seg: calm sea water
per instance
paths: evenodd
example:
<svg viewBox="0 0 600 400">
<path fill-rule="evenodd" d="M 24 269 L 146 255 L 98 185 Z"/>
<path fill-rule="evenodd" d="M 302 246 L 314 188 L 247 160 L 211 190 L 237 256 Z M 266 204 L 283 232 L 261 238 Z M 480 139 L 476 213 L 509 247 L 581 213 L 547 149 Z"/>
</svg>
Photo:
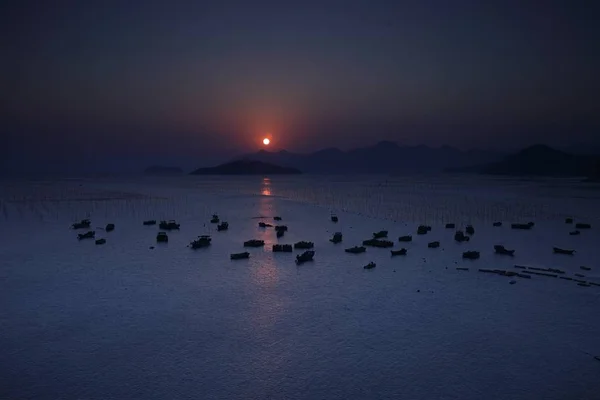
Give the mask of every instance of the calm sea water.
<svg viewBox="0 0 600 400">
<path fill-rule="evenodd" d="M 2 182 L 0 188 L 0 278 L 2 283 L 0 321 L 0 399 L 129 399 L 133 398 L 272 399 L 600 399 L 599 367 L 593 355 L 600 355 L 599 287 L 581 287 L 570 281 L 538 276 L 510 285 L 511 278 L 477 272 L 479 268 L 511 269 L 516 264 L 563 269 L 566 276 L 585 275 L 585 280 L 600 282 L 599 247 L 600 189 L 571 180 L 519 180 L 456 176 L 344 177 L 305 176 L 273 178 L 132 177 Z M 389 229 L 391 240 L 415 232 L 418 223 L 432 224 L 432 232 L 405 245 L 409 256 L 391 259 L 388 249 L 370 249 L 362 255 L 346 254 L 343 249 L 360 243 L 377 230 Z M 293 254 L 274 254 L 270 250 L 273 243 L 293 243 L 302 239 L 315 241 L 315 262 L 296 267 Z M 104 246 L 77 240 L 69 226 L 74 220 L 90 216 L 98 236 L 108 239 Z M 157 227 L 143 227 L 141 221 L 151 219 L 178 219 L 182 231 L 171 233 L 168 245 L 155 244 Z M 456 244 L 444 223 L 474 224 L 476 232 L 469 244 Z M 275 215 L 280 215 L 290 231 L 279 241 L 271 229 L 259 229 L 258 216 L 270 222 Z M 228 254 L 243 251 L 242 242 L 252 238 L 264 239 L 265 249 L 252 249 L 250 260 L 231 261 Z M 594 229 L 569 237 L 565 216 L 592 223 Z M 194 252 L 185 246 L 200 234 L 212 234 L 213 246 Z M 214 212 L 230 223 L 230 231 L 218 233 L 208 221 Z M 515 259 L 493 255 L 493 245 L 500 243 L 517 250 Z M 533 231 L 512 231 L 506 226 L 510 221 L 536 221 Z M 575 257 L 552 255 L 551 246 L 577 249 Z M 480 260 L 468 262 L 460 257 L 465 250 L 481 250 Z M 344 243 L 336 246 L 327 241 L 335 231 L 343 231 Z M 116 231 L 107 234 L 100 228 L 109 222 L 116 223 Z M 440 240 L 440 249 L 427 249 L 427 241 Z M 371 260 L 378 264 L 372 271 L 361 268 Z M 341 218 L 337 225 L 328 220 L 333 211 Z M 505 221 L 503 228 L 492 228 L 491 221 Z"/>
</svg>

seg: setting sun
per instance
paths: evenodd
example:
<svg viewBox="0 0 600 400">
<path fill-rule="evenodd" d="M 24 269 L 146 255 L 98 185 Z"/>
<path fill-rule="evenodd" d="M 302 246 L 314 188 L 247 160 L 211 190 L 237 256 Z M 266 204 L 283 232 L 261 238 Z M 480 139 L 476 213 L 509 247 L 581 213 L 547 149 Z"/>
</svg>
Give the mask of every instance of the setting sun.
<svg viewBox="0 0 600 400">
<path fill-rule="evenodd" d="M 263 139 L 263 144 L 265 145 L 269 145 L 270 143 L 270 139 L 266 138 Z"/>
</svg>

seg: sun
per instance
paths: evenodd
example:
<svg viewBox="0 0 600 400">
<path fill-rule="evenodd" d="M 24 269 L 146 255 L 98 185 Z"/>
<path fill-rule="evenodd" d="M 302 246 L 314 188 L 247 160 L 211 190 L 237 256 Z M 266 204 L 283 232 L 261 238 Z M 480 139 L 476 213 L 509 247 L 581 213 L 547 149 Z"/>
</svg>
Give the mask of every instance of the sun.
<svg viewBox="0 0 600 400">
<path fill-rule="evenodd" d="M 266 138 L 263 139 L 263 144 L 267 146 L 268 145 L 270 144 L 270 139 Z"/>
</svg>

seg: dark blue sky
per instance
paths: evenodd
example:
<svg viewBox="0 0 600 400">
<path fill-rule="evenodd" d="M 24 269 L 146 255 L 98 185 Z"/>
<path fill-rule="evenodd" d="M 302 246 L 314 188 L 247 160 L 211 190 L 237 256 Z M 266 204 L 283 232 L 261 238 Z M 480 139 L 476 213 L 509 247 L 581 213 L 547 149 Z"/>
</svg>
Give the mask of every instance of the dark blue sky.
<svg viewBox="0 0 600 400">
<path fill-rule="evenodd" d="M 592 1 L 439 0 L 389 1 L 253 1 L 249 0 L 191 1 L 22 1 L 0 5 L 0 28 L 2 36 L 1 113 L 2 153 L 6 165 L 67 165 L 85 160 L 101 165 L 128 165 L 137 168 L 147 162 L 179 159 L 204 165 L 232 155 L 256 150 L 264 134 L 271 134 L 273 147 L 306 152 L 332 146 L 344 148 L 366 145 L 385 139 L 405 144 L 451 145 L 459 147 L 513 148 L 537 142 L 568 146 L 600 142 L 600 46 L 599 7 Z"/>
</svg>

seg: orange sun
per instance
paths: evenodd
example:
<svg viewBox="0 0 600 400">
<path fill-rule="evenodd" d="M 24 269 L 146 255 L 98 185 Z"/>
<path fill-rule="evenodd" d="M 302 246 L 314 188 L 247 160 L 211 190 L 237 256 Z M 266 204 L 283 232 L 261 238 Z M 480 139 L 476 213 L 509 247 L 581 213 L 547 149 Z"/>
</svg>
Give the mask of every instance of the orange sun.
<svg viewBox="0 0 600 400">
<path fill-rule="evenodd" d="M 263 139 L 263 144 L 265 145 L 269 145 L 270 143 L 270 139 L 266 138 Z"/>
</svg>

